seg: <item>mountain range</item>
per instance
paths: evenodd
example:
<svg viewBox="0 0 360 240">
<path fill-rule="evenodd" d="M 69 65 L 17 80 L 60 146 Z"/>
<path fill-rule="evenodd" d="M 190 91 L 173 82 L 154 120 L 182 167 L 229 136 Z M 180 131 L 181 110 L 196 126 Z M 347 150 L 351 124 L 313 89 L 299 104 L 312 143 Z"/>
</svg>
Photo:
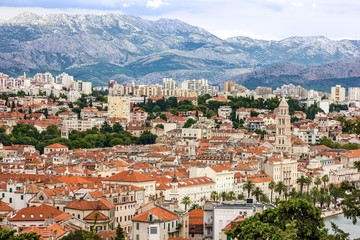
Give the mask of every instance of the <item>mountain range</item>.
<svg viewBox="0 0 360 240">
<path fill-rule="evenodd" d="M 6 21 L 0 21 L 0 71 L 12 75 L 19 75 L 25 72 L 34 73 L 49 71 L 55 74 L 66 72 L 81 80 L 91 81 L 96 85 L 105 85 L 111 78 L 120 82 L 136 81 L 143 83 L 159 83 L 163 77 L 171 77 L 177 80 L 197 78 L 207 78 L 213 85 L 228 80 L 233 80 L 252 89 L 258 85 L 276 87 L 286 83 L 300 84 L 309 87 L 313 85 L 320 90 L 329 90 L 320 81 L 331 81 L 349 86 L 358 84 L 360 75 L 360 40 L 331 40 L 323 36 L 309 37 L 292 37 L 278 41 L 259 40 L 246 37 L 237 37 L 222 39 L 201 28 L 174 19 L 161 19 L 153 21 L 134 16 L 114 14 L 100 15 L 81 15 L 61 14 L 39 15 L 27 12 Z"/>
</svg>

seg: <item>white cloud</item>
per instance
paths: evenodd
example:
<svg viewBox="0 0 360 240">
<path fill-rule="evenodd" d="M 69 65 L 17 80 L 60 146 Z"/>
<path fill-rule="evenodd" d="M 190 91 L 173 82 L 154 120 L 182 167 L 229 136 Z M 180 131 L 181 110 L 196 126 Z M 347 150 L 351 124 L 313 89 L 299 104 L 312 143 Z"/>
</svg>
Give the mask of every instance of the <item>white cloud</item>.
<svg viewBox="0 0 360 240">
<path fill-rule="evenodd" d="M 167 5 L 167 3 L 162 1 L 163 0 L 148 0 L 146 7 L 148 8 L 157 9 L 165 5 Z"/>
</svg>

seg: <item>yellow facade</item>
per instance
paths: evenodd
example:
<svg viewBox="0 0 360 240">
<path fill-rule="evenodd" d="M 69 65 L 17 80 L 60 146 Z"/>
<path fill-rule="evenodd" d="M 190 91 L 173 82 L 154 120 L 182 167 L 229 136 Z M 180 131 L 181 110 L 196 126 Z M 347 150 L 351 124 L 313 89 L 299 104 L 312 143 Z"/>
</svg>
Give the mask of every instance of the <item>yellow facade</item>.
<svg viewBox="0 0 360 240">
<path fill-rule="evenodd" d="M 108 96 L 108 109 L 109 117 L 112 118 L 126 118 L 129 122 L 130 116 L 130 97 L 128 96 Z"/>
</svg>

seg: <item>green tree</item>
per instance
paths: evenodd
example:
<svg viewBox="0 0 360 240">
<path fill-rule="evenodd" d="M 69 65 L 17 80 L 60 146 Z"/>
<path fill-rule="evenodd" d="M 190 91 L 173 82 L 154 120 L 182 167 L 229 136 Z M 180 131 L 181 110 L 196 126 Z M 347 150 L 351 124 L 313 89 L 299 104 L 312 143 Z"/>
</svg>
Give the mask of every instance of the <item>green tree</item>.
<svg viewBox="0 0 360 240">
<path fill-rule="evenodd" d="M 63 240 L 101 240 L 101 238 L 95 233 L 91 231 L 79 230 L 75 230 L 64 237 L 60 239 Z"/>
<path fill-rule="evenodd" d="M 296 183 L 300 185 L 300 191 L 302 195 L 303 192 L 303 188 L 307 181 L 305 177 L 305 176 L 302 175 L 300 178 L 297 178 Z"/>
<path fill-rule="evenodd" d="M 210 199 L 214 201 L 217 201 L 219 199 L 219 195 L 216 191 L 212 191 L 211 194 Z"/>
<path fill-rule="evenodd" d="M 258 187 L 257 187 L 252 191 L 252 195 L 256 197 L 256 201 L 259 202 L 260 202 L 260 197 L 263 193 L 263 191 Z"/>
<path fill-rule="evenodd" d="M 309 192 L 309 188 L 312 182 L 312 177 L 308 176 L 307 178 L 306 176 L 306 182 L 305 183 L 307 186 L 307 192 Z"/>
<path fill-rule="evenodd" d="M 246 196 L 250 197 L 250 194 L 253 189 L 254 189 L 255 186 L 250 180 L 248 181 L 245 183 L 244 182 L 243 189 L 247 191 L 248 195 Z"/>
<path fill-rule="evenodd" d="M 229 191 L 231 192 L 228 192 L 227 196 L 227 200 L 231 201 L 232 200 L 236 200 L 236 196 L 234 192 L 233 191 Z"/>
<path fill-rule="evenodd" d="M 317 177 L 314 182 L 314 183 L 317 187 L 318 188 L 319 184 L 320 186 L 322 182 L 320 178 L 321 177 Z"/>
<path fill-rule="evenodd" d="M 271 190 L 271 197 L 270 201 L 272 202 L 273 198 L 273 192 L 276 187 L 276 183 L 273 181 L 272 180 L 269 184 L 268 188 Z"/>
<path fill-rule="evenodd" d="M 113 130 L 112 131 L 116 133 L 118 133 L 124 131 L 123 127 L 122 126 L 119 122 L 116 122 L 113 126 Z"/>
<path fill-rule="evenodd" d="M 118 145 L 122 145 L 123 144 L 123 140 L 120 138 L 114 138 L 109 142 L 111 143 L 109 143 L 111 147 Z"/>
<path fill-rule="evenodd" d="M 235 239 L 244 239 L 248 240 L 253 239 L 273 239 L 271 240 L 279 239 L 323 239 L 327 236 L 327 231 L 324 227 L 325 225 L 320 210 L 304 199 L 291 199 L 287 201 L 281 201 L 278 207 L 274 208 L 275 209 L 268 208 L 261 213 L 258 213 L 237 223 L 237 227 L 225 233 Z"/>
<path fill-rule="evenodd" d="M 191 204 L 191 201 L 189 196 L 184 196 L 181 202 L 181 203 L 185 205 L 185 211 L 187 211 L 187 206 Z"/>
<path fill-rule="evenodd" d="M 321 179 L 324 185 L 324 190 L 326 187 L 326 183 L 329 182 L 329 177 L 326 173 Z"/>
<path fill-rule="evenodd" d="M 109 133 L 111 133 L 113 129 L 112 128 L 107 121 L 104 121 L 102 125 L 101 124 L 100 132 L 104 134 Z"/>
<path fill-rule="evenodd" d="M 279 193 L 279 198 L 281 198 L 281 193 L 286 191 L 287 188 L 285 184 L 281 181 L 279 181 L 276 186 L 275 191 Z"/>
<path fill-rule="evenodd" d="M 183 126 L 183 128 L 190 128 L 193 124 L 197 123 L 195 122 L 197 121 L 192 118 L 189 118 L 185 123 Z"/>
<path fill-rule="evenodd" d="M 70 148 L 73 149 L 85 149 L 92 148 L 92 145 L 83 139 L 78 139 L 73 141 L 72 141 L 70 145 Z"/>
<path fill-rule="evenodd" d="M 144 144 L 142 145 L 150 144 L 154 144 L 156 141 L 157 135 L 152 134 L 150 131 L 144 131 L 141 135 L 137 140 L 137 144 Z"/>
<path fill-rule="evenodd" d="M 119 223 L 118 224 L 116 230 L 116 238 L 115 236 L 114 240 L 125 240 L 125 235 L 122 227 L 121 227 Z"/>
</svg>

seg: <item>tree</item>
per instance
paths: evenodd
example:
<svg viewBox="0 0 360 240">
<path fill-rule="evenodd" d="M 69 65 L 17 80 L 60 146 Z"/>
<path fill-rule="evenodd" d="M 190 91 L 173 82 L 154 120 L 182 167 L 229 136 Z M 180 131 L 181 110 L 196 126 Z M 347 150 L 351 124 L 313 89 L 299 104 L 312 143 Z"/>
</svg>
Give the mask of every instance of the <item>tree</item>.
<svg viewBox="0 0 360 240">
<path fill-rule="evenodd" d="M 306 182 L 305 183 L 307 186 L 307 192 L 309 192 L 309 188 L 311 183 L 312 183 L 312 177 L 308 176 L 307 178 L 306 176 Z"/>
<path fill-rule="evenodd" d="M 236 200 L 236 196 L 234 192 L 232 191 L 230 191 L 227 195 L 227 200 L 231 201 L 232 200 Z"/>
<path fill-rule="evenodd" d="M 314 182 L 314 183 L 317 187 L 318 188 L 319 184 L 320 186 L 322 182 L 320 178 L 321 177 L 317 177 Z"/>
<path fill-rule="evenodd" d="M 217 201 L 219 198 L 219 196 L 217 192 L 216 191 L 212 191 L 211 194 L 210 199 L 214 201 Z"/>
<path fill-rule="evenodd" d="M 253 189 L 254 189 L 255 186 L 250 180 L 248 181 L 245 183 L 244 182 L 243 189 L 246 190 L 248 193 L 248 195 L 246 196 L 250 197 L 250 194 Z"/>
<path fill-rule="evenodd" d="M 279 198 L 281 197 L 281 193 L 286 191 L 287 187 L 286 186 L 282 181 L 279 181 L 276 186 L 275 191 L 279 193 Z"/>
<path fill-rule="evenodd" d="M 191 211 L 195 209 L 202 209 L 202 207 L 198 204 L 192 204 L 191 208 L 188 210 Z"/>
<path fill-rule="evenodd" d="M 306 183 L 307 180 L 306 180 L 305 176 L 302 175 L 301 177 L 296 180 L 296 183 L 300 185 L 300 191 L 302 195 L 303 192 L 303 188 Z"/>
<path fill-rule="evenodd" d="M 189 196 L 184 196 L 181 202 L 181 203 L 185 205 L 185 211 L 187 211 L 187 206 L 191 204 L 191 201 Z"/>
<path fill-rule="evenodd" d="M 271 197 L 270 201 L 272 202 L 273 198 L 273 192 L 276 187 L 276 183 L 273 181 L 272 180 L 269 184 L 268 188 L 271 190 Z"/>
<path fill-rule="evenodd" d="M 62 240 L 101 240 L 101 238 L 95 233 L 91 231 L 80 230 L 76 230 L 72 232 L 71 232 L 67 235 L 64 237 L 60 239 Z"/>
<path fill-rule="evenodd" d="M 326 173 L 321 179 L 324 185 L 324 190 L 326 187 L 326 183 L 329 182 L 329 177 Z"/>
<path fill-rule="evenodd" d="M 183 128 L 190 128 L 193 124 L 197 123 L 195 122 L 197 121 L 192 118 L 189 118 L 185 123 L 183 126 Z"/>
<path fill-rule="evenodd" d="M 316 204 L 319 193 L 318 189 L 317 187 L 313 187 L 310 192 L 310 196 L 312 197 L 314 207 Z"/>
<path fill-rule="evenodd" d="M 116 229 L 116 238 L 115 236 L 114 240 L 125 240 L 125 237 L 123 229 L 120 225 L 119 222 Z"/>
<path fill-rule="evenodd" d="M 158 135 L 153 134 L 149 131 L 144 131 L 141 135 L 137 140 L 137 144 L 144 144 L 142 145 L 150 144 L 154 144 L 156 142 L 157 136 Z"/>
<path fill-rule="evenodd" d="M 226 192 L 222 192 L 220 195 L 221 197 L 222 202 L 223 201 L 227 200 L 227 193 Z"/>
<path fill-rule="evenodd" d="M 258 187 L 257 187 L 252 191 L 252 195 L 256 197 L 256 201 L 259 202 L 260 202 L 260 197 L 263 193 L 263 191 Z"/>
<path fill-rule="evenodd" d="M 303 199 L 291 199 L 287 201 L 281 201 L 278 207 L 274 208 L 275 209 L 268 208 L 261 213 L 257 213 L 253 216 L 246 218 L 242 221 L 238 222 L 236 228 L 225 233 L 235 239 L 247 239 L 245 240 L 255 239 L 326 239 L 327 235 L 327 230 L 323 227 L 325 226 L 323 218 L 321 216 L 321 210 L 317 208 L 307 201 Z"/>
<path fill-rule="evenodd" d="M 100 129 L 100 132 L 104 134 L 107 133 L 111 133 L 113 129 L 112 128 L 107 121 L 104 121 Z"/>
<path fill-rule="evenodd" d="M 119 122 L 116 122 L 113 126 L 113 132 L 118 133 L 124 131 L 123 127 L 122 126 Z"/>
</svg>

